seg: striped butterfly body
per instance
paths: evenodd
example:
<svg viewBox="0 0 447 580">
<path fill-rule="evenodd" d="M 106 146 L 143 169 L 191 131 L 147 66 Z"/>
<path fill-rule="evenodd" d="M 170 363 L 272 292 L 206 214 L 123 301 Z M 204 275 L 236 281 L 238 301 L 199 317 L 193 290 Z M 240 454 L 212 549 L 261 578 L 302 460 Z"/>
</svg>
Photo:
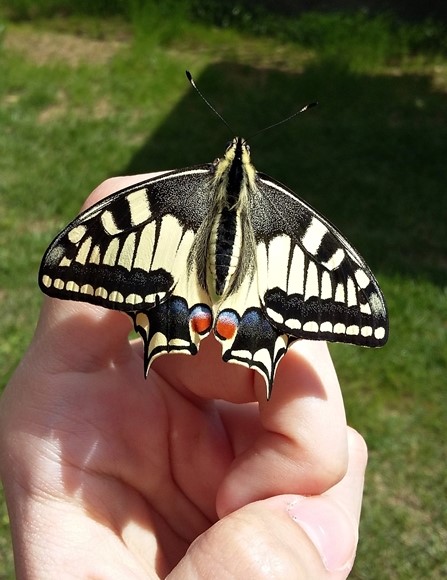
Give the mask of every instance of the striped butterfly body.
<svg viewBox="0 0 447 580">
<path fill-rule="evenodd" d="M 146 375 L 153 360 L 163 353 L 197 354 L 201 340 L 212 331 L 221 343 L 224 361 L 241 364 L 257 371 L 264 377 L 269 398 L 278 363 L 295 339 L 338 341 L 372 347 L 382 346 L 388 338 L 388 318 L 382 293 L 371 271 L 357 252 L 332 225 L 290 190 L 266 175 L 256 171 L 251 162 L 249 145 L 238 136 L 229 144 L 223 157 L 213 163 L 174 171 L 142 182 L 117 192 L 84 211 L 56 237 L 44 255 L 39 274 L 40 287 L 46 294 L 58 298 L 84 301 L 125 312 L 131 316 L 136 330 L 144 339 Z"/>
</svg>

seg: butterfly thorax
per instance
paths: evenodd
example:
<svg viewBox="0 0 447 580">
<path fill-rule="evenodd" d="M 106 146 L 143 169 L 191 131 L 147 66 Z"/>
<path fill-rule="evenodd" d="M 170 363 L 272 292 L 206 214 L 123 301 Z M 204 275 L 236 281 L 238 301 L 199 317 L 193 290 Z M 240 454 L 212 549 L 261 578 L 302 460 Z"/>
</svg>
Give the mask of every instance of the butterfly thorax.
<svg viewBox="0 0 447 580">
<path fill-rule="evenodd" d="M 213 300 L 217 302 L 237 290 L 245 276 L 249 275 L 253 267 L 253 258 L 254 247 L 249 234 L 251 230 L 248 214 L 250 193 L 254 186 L 255 170 L 251 164 L 248 146 L 242 138 L 236 137 L 228 146 L 223 158 L 216 162 L 214 180 L 215 196 L 214 217 L 208 240 L 207 253 L 207 289 Z"/>
</svg>

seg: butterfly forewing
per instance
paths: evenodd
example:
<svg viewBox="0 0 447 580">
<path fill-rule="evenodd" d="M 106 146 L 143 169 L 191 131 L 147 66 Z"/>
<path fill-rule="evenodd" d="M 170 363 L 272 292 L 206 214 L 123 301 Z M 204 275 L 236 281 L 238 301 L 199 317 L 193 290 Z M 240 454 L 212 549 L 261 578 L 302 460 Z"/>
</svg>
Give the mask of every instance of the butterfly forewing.
<svg viewBox="0 0 447 580">
<path fill-rule="evenodd" d="M 278 329 L 297 338 L 336 341 L 368 346 L 379 346 L 387 342 L 388 324 L 385 305 L 378 284 L 365 262 L 335 227 L 283 185 L 262 174 L 258 174 L 256 183 L 261 194 L 252 208 L 252 222 L 258 249 L 258 270 L 267 288 L 261 299 L 265 314 Z M 274 218 L 267 220 L 268 214 Z"/>
<path fill-rule="evenodd" d="M 189 275 L 187 263 L 198 229 L 203 221 L 210 194 L 204 178 L 210 172 L 207 165 L 145 181 L 111 195 L 85 211 L 57 236 L 46 252 L 42 262 L 39 279 L 42 290 L 52 296 L 74 300 L 80 300 L 124 311 L 132 311 L 139 307 L 151 307 L 168 298 L 179 283 L 196 295 L 196 285 L 184 285 Z"/>
</svg>

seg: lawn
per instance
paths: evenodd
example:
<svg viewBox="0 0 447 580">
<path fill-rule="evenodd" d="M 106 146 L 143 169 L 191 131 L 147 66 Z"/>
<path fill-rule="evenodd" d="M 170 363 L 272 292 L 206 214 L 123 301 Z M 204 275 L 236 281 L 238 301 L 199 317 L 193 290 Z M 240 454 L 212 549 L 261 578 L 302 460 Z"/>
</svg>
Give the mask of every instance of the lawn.
<svg viewBox="0 0 447 580">
<path fill-rule="evenodd" d="M 358 559 L 351 577 L 360 580 L 447 578 L 447 494 L 445 428 L 447 421 L 447 204 L 446 186 L 447 132 L 447 56 L 421 51 L 390 54 L 380 33 L 365 35 L 361 50 L 350 38 L 323 37 L 321 47 L 230 28 L 209 27 L 197 22 L 167 25 L 155 34 L 152 27 L 136 27 L 118 18 L 103 20 L 72 17 L 16 23 L 3 19 L 0 53 L 0 205 L 0 375 L 5 384 L 32 336 L 42 298 L 35 281 L 41 256 L 55 233 L 75 215 L 86 196 L 101 180 L 114 175 L 160 170 L 207 162 L 222 154 L 230 135 L 226 127 L 208 111 L 184 78 L 185 67 L 192 71 L 201 88 L 238 134 L 247 136 L 317 99 L 321 106 L 251 141 L 254 165 L 293 188 L 339 227 L 366 259 L 379 280 L 389 306 L 391 333 L 388 345 L 380 351 L 341 345 L 331 347 L 345 396 L 349 422 L 366 437 L 370 453 Z M 14 578 L 5 502 L 0 503 L 0 579 Z M 373 20 L 364 30 L 372 30 L 378 24 Z"/>
</svg>

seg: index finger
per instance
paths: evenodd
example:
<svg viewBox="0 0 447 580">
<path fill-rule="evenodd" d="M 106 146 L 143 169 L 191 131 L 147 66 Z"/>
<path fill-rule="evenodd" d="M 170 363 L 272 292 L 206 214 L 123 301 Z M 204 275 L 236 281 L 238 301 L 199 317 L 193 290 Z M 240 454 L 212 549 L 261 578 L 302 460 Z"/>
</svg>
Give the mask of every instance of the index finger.
<svg viewBox="0 0 447 580">
<path fill-rule="evenodd" d="M 218 407 L 233 449 L 234 459 L 228 475 L 220 487 L 217 502 L 219 516 L 224 515 L 253 501 L 285 493 L 320 494 L 334 485 L 344 476 L 347 466 L 347 427 L 342 395 L 336 373 L 326 344 L 321 342 L 299 341 L 293 344 L 279 365 L 271 398 L 266 401 L 264 381 L 256 372 L 236 365 L 230 365 L 222 362 L 220 344 L 211 338 L 204 340 L 198 357 L 175 356 L 161 357 L 154 365 L 154 369 L 175 388 L 190 396 L 195 395 L 203 399 L 220 399 Z M 258 401 L 258 405 L 234 405 Z"/>
<path fill-rule="evenodd" d="M 334 485 L 344 476 L 347 466 L 347 428 L 343 401 L 337 377 L 326 344 L 317 342 L 301 341 L 293 345 L 279 366 L 271 400 L 266 401 L 261 380 L 255 387 L 259 396 L 259 421 L 261 426 L 254 439 L 235 460 L 228 476 L 218 492 L 218 514 L 223 515 L 252 501 L 285 493 L 297 493 L 305 495 L 320 494 Z M 239 428 L 242 432 L 245 426 L 240 424 Z"/>
</svg>

